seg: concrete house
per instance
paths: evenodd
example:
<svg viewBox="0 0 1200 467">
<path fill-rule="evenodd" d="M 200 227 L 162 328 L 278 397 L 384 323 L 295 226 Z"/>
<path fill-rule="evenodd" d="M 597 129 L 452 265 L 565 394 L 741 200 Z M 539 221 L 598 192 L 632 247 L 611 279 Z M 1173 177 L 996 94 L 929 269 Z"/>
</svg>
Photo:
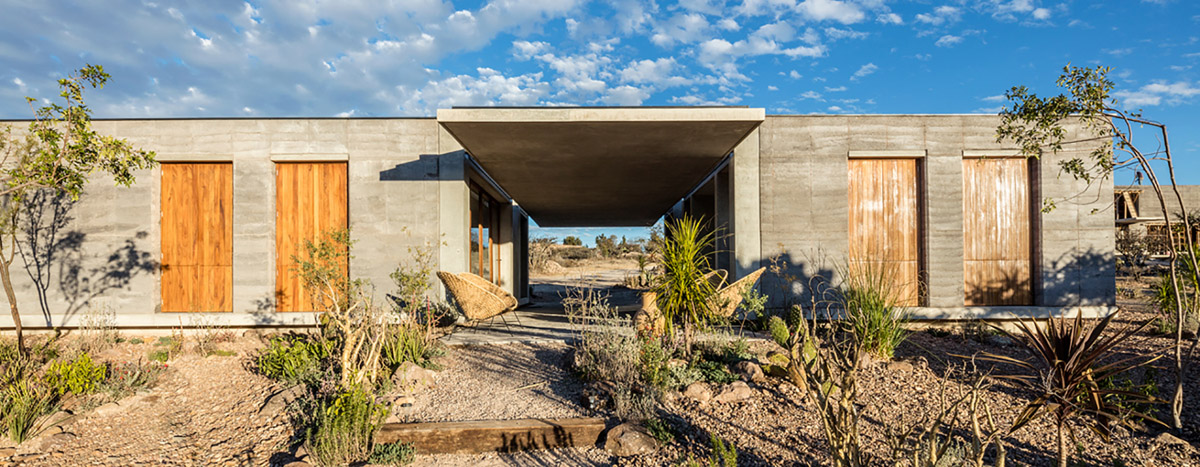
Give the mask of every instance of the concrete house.
<svg viewBox="0 0 1200 467">
<path fill-rule="evenodd" d="M 1152 187 L 1147 185 L 1114 186 L 1114 211 L 1116 227 L 1119 231 L 1128 231 L 1151 238 L 1156 251 L 1150 252 L 1157 256 L 1166 256 L 1169 252 L 1167 239 L 1167 223 L 1163 216 L 1162 205 Z M 1175 195 L 1174 191 L 1170 185 L 1163 185 L 1164 199 L 1173 227 L 1178 244 L 1184 244 L 1181 215 L 1200 213 L 1200 185 L 1178 185 L 1179 197 Z M 1193 242 L 1200 242 L 1200 226 L 1194 226 L 1191 235 Z M 1180 206 L 1180 196 L 1183 200 L 1183 207 Z"/>
<path fill-rule="evenodd" d="M 336 118 L 102 120 L 95 129 L 157 152 L 162 167 L 140 173 L 133 188 L 120 188 L 97 178 L 77 204 L 45 200 L 39 219 L 60 224 L 55 242 L 43 240 L 13 264 L 25 327 L 77 326 L 88 313 L 111 309 L 121 327 L 187 326 L 199 322 L 221 325 L 298 325 L 312 322 L 311 307 L 288 268 L 302 241 L 330 228 L 349 227 L 354 240 L 350 275 L 371 280 L 380 295 L 390 288 L 389 274 L 417 248 L 428 248 L 439 270 L 476 273 L 528 300 L 527 247 L 530 218 L 543 226 L 646 226 L 665 215 L 704 214 L 725 234 L 712 260 L 736 278 L 774 261 L 785 268 L 784 278 L 764 279 L 763 289 L 782 301 L 780 290 L 803 298 L 813 277 L 836 278 L 839 264 L 851 260 L 893 264 L 906 284 L 905 299 L 919 317 L 936 319 L 999 318 L 1055 312 L 1107 313 L 1115 297 L 1111 183 L 1091 186 L 1057 174 L 1058 160 L 1093 150 L 1088 144 L 1068 145 L 1065 151 L 1029 161 L 995 141 L 995 115 L 765 115 L 764 109 L 737 107 L 631 108 L 457 108 L 440 110 L 435 118 Z M 1043 198 L 1057 199 L 1057 210 L 1040 212 Z M 14 324 L 3 313 L 0 328 Z M 35 305 L 44 301 L 48 317 Z"/>
</svg>

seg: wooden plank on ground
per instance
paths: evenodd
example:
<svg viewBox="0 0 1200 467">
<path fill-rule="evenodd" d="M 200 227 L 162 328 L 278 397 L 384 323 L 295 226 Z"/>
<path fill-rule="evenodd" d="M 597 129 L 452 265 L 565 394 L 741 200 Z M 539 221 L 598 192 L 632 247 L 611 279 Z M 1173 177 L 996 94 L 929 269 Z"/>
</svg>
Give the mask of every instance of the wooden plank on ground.
<svg viewBox="0 0 1200 467">
<path fill-rule="evenodd" d="M 385 424 L 376 436 L 376 443 L 408 442 L 413 444 L 417 452 L 423 454 L 467 454 L 491 452 L 509 452 L 570 447 L 594 447 L 605 428 L 605 421 L 600 418 L 569 418 L 565 419 L 529 419 L 390 424 Z"/>
</svg>

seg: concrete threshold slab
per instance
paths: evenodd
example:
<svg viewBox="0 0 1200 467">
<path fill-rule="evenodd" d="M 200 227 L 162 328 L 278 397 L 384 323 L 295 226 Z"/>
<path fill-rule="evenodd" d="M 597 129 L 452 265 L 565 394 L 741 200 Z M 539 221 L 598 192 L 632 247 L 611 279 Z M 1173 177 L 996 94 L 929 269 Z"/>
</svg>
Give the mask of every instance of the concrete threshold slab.
<svg viewBox="0 0 1200 467">
<path fill-rule="evenodd" d="M 491 452 L 510 452 L 570 447 L 591 447 L 597 445 L 600 435 L 605 429 L 605 420 L 600 418 L 566 418 L 562 419 L 529 419 L 385 424 L 376 436 L 376 443 L 408 442 L 413 444 L 417 452 L 423 454 L 471 454 Z"/>
</svg>

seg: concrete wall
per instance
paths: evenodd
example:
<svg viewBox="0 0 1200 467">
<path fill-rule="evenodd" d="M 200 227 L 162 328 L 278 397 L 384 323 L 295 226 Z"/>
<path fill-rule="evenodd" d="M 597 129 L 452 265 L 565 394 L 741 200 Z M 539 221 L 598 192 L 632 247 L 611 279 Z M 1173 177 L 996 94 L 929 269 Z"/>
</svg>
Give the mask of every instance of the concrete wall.
<svg viewBox="0 0 1200 467">
<path fill-rule="evenodd" d="M 1116 191 L 1141 190 L 1138 203 L 1138 213 L 1140 218 L 1159 218 L 1163 217 L 1161 205 L 1155 194 L 1152 186 L 1148 185 L 1128 186 L 1115 186 Z M 1200 212 L 1200 185 L 1178 185 L 1178 189 L 1188 212 Z M 1168 210 L 1171 214 L 1171 220 L 1178 220 L 1178 216 L 1184 211 L 1180 207 L 1180 203 L 1170 185 L 1163 185 L 1164 195 Z"/>
<path fill-rule="evenodd" d="M 1070 145 L 1058 155 L 1044 155 L 1040 164 L 1042 174 L 1036 189 L 1057 202 L 1057 208 L 1035 220 L 1042 225 L 1036 242 L 1042 247 L 1035 260 L 1042 262 L 1034 293 L 1039 295 L 1036 307 L 963 307 L 962 162 L 965 153 L 1007 155 L 1015 152 L 994 140 L 997 116 L 894 116 L 769 116 L 759 129 L 758 150 L 762 258 L 765 265 L 775 263 L 783 267 L 784 275 L 766 278 L 763 289 L 774 296 L 775 306 L 810 303 L 813 282 L 837 280 L 848 251 L 848 159 L 851 152 L 905 153 L 923 152 L 926 181 L 925 233 L 927 306 L 917 310 L 918 316 L 933 318 L 1003 317 L 1008 313 L 1042 314 L 1046 307 L 1078 307 L 1088 313 L 1105 313 L 1115 300 L 1112 219 L 1112 182 L 1091 185 L 1057 174 L 1058 160 L 1088 153 L 1092 146 Z"/>
<path fill-rule="evenodd" d="M 234 172 L 233 313 L 160 314 L 159 274 L 154 265 L 160 261 L 160 170 L 141 171 L 133 188 L 118 188 L 109 179 L 95 178 L 71 213 L 75 218 L 66 229 L 83 236 L 78 252 L 55 261 L 71 268 L 52 267 L 48 290 L 53 317 L 48 324 L 40 312 L 34 288 L 19 259 L 14 262 L 13 277 L 25 326 L 75 326 L 89 310 L 113 310 L 120 326 L 184 326 L 202 321 L 212 324 L 299 324 L 311 322 L 311 313 L 273 313 L 273 298 L 275 271 L 275 189 L 274 160 L 348 161 L 350 227 L 355 243 L 350 274 L 372 281 L 378 299 L 394 288 L 388 275 L 407 257 L 408 248 L 433 248 L 438 262 L 455 250 L 440 248 L 442 194 L 465 188 L 460 167 L 455 174 L 452 156 L 439 165 L 440 138 L 435 119 L 274 119 L 270 120 L 203 120 L 99 121 L 94 125 L 99 132 L 125 138 L 137 147 L 157 151 L 160 161 L 232 161 Z M 72 267 L 89 279 L 91 293 L 60 287 L 61 280 Z M 457 183 L 442 181 L 444 164 Z M 7 314 L 0 321 L 0 327 L 12 326 Z"/>
</svg>

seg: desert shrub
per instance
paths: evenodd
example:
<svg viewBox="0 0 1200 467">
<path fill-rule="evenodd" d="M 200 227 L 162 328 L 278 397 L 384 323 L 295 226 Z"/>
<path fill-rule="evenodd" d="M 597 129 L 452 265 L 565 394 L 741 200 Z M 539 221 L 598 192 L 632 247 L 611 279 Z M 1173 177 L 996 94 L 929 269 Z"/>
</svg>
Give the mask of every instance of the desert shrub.
<svg viewBox="0 0 1200 467">
<path fill-rule="evenodd" d="M 700 360 L 695 363 L 694 367 L 700 374 L 705 381 L 716 384 L 726 384 L 731 383 L 739 379 L 737 375 L 735 375 L 729 371 L 724 363 L 718 361 Z"/>
<path fill-rule="evenodd" d="M 107 306 L 102 306 L 97 308 L 89 308 L 84 313 L 81 319 L 79 345 L 81 350 L 88 352 L 100 351 L 110 347 L 120 341 L 119 333 L 115 326 L 116 320 L 115 312 Z"/>
<path fill-rule="evenodd" d="M 715 434 L 711 434 L 710 442 L 712 449 L 712 453 L 709 464 L 712 467 L 737 467 L 737 452 L 733 443 L 725 441 Z"/>
<path fill-rule="evenodd" d="M 693 383 L 704 380 L 704 376 L 697 368 L 687 365 L 668 365 L 664 371 L 664 381 L 663 386 L 668 389 L 680 389 L 685 388 Z"/>
<path fill-rule="evenodd" d="M 14 442 L 19 444 L 39 434 L 46 426 L 44 417 L 54 412 L 59 408 L 58 395 L 53 387 L 30 378 L 23 378 L 4 387 L 0 394 L 0 417 L 3 421 L 8 437 Z"/>
<path fill-rule="evenodd" d="M 580 238 L 573 236 L 566 236 L 563 240 L 562 244 L 568 246 L 581 246 L 584 244 Z"/>
<path fill-rule="evenodd" d="M 402 324 L 391 328 L 381 347 L 384 364 L 393 371 L 405 362 L 412 362 L 424 367 L 436 367 L 431 359 L 441 354 L 441 349 L 437 347 L 436 343 L 426 331 L 419 326 Z"/>
<path fill-rule="evenodd" d="M 98 387 L 97 391 L 106 394 L 110 400 L 119 400 L 135 393 L 140 390 L 153 387 L 166 369 L 166 365 L 156 362 L 144 362 L 140 361 L 134 361 L 111 364 L 108 369 L 108 376 Z"/>
<path fill-rule="evenodd" d="M 318 407 L 306 435 L 307 450 L 318 465 L 344 465 L 367 460 L 372 453 L 371 446 L 375 434 L 387 413 L 387 406 L 376 402 L 373 395 L 360 389 L 353 389 L 339 394 Z"/>
<path fill-rule="evenodd" d="M 707 276 L 712 270 L 708 254 L 713 246 L 715 237 L 711 230 L 706 229 L 706 222 L 701 218 L 694 218 L 686 215 L 681 219 L 667 223 L 666 228 L 669 234 L 663 244 L 661 254 L 663 271 L 653 288 L 657 297 L 657 306 L 666 320 L 666 334 L 673 336 L 677 325 L 682 325 L 685 348 L 690 352 L 693 330 L 707 325 L 712 316 L 713 298 L 717 290 Z"/>
<path fill-rule="evenodd" d="M 104 381 L 107 373 L 106 365 L 95 363 L 89 354 L 85 352 L 78 355 L 75 359 L 68 361 L 54 361 L 45 369 L 44 380 L 59 396 L 69 393 L 79 395 L 89 394 L 95 390 L 100 383 Z"/>
<path fill-rule="evenodd" d="M 901 289 L 901 285 L 896 282 L 896 275 L 892 269 L 877 262 L 863 262 L 847 268 L 844 282 L 836 295 L 838 304 L 845 314 L 845 319 L 859 343 L 863 351 L 884 359 L 891 359 L 894 355 L 895 348 L 906 339 L 909 333 L 906 327 L 910 318 L 910 313 L 899 305 Z"/>
<path fill-rule="evenodd" d="M 170 360 L 170 352 L 164 349 L 158 349 L 150 351 L 147 355 L 148 360 L 164 363 Z"/>
<path fill-rule="evenodd" d="M 327 345 L 308 336 L 291 334 L 272 338 L 266 349 L 255 358 L 255 364 L 259 373 L 274 380 L 282 381 L 292 384 L 317 382 L 324 369 L 323 361 L 329 356 Z"/>
<path fill-rule="evenodd" d="M 676 435 L 674 430 L 670 424 L 658 418 L 649 418 L 645 420 L 645 425 L 650 435 L 661 444 L 667 444 L 674 440 Z"/>
<path fill-rule="evenodd" d="M 653 415 L 657 402 L 658 388 L 648 382 L 647 378 L 665 381 L 665 377 L 659 375 L 663 370 L 658 362 L 665 361 L 650 341 L 638 338 L 633 331 L 631 323 L 607 303 L 607 296 L 586 287 L 571 288 L 563 302 L 577 337 L 574 343 L 574 368 L 584 380 L 609 382 L 612 386 L 612 405 L 615 415 L 622 420 L 643 420 Z"/>
<path fill-rule="evenodd" d="M 1197 301 L 1196 295 L 1200 289 L 1200 273 L 1195 265 L 1191 264 L 1189 257 L 1184 254 L 1180 254 L 1178 273 L 1179 282 L 1183 285 L 1179 295 L 1182 300 L 1182 307 L 1184 314 L 1184 330 L 1188 332 L 1195 332 L 1200 325 L 1200 310 L 1193 308 Z M 1151 301 L 1160 314 L 1159 323 L 1157 327 L 1160 332 L 1174 332 L 1177 325 L 1176 304 L 1180 302 L 1176 301 L 1175 284 L 1171 279 L 1169 274 L 1163 273 L 1154 285 Z M 1200 251 L 1196 254 L 1200 258 Z"/>
<path fill-rule="evenodd" d="M 536 272 L 542 272 L 546 271 L 550 263 L 554 258 L 554 252 L 555 238 L 543 237 L 530 239 L 528 244 L 529 264 L 530 270 Z"/>
<path fill-rule="evenodd" d="M 396 442 L 394 443 L 383 443 L 377 444 L 373 447 L 371 455 L 368 461 L 371 464 L 398 466 L 406 465 L 412 462 L 416 453 L 415 449 L 411 443 Z"/>
</svg>

